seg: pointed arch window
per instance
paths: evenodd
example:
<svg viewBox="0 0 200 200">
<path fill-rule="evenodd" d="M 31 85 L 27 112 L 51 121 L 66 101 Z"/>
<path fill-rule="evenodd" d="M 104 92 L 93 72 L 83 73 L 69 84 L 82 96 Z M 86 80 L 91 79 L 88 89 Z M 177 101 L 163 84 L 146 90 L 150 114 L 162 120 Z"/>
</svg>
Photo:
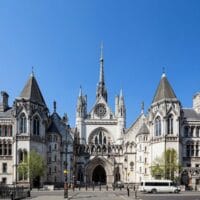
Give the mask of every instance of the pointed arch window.
<svg viewBox="0 0 200 200">
<path fill-rule="evenodd" d="M 95 139 L 95 143 L 97 146 L 98 142 L 98 139 L 96 135 Z"/>
<path fill-rule="evenodd" d="M 103 143 L 106 144 L 106 136 L 104 136 Z"/>
<path fill-rule="evenodd" d="M 161 136 L 161 118 L 158 116 L 155 121 L 155 136 Z"/>
<path fill-rule="evenodd" d="M 99 144 L 102 144 L 102 132 L 100 130 L 99 137 Z"/>
<path fill-rule="evenodd" d="M 168 134 L 173 134 L 174 130 L 173 132 L 173 123 L 174 119 L 173 121 L 173 115 L 170 115 L 167 120 L 167 124 Z"/>
<path fill-rule="evenodd" d="M 26 133 L 27 131 L 27 121 L 26 117 L 24 113 L 22 113 L 20 117 L 20 133 Z"/>
<path fill-rule="evenodd" d="M 40 121 L 38 116 L 36 116 L 35 118 L 34 116 L 33 123 L 33 134 L 36 135 L 40 135 Z"/>
</svg>

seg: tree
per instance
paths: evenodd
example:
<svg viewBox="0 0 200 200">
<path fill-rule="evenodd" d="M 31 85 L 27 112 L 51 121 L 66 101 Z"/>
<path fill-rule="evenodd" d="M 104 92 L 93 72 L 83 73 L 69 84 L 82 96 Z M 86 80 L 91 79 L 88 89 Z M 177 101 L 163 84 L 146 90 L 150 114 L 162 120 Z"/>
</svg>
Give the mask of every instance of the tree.
<svg viewBox="0 0 200 200">
<path fill-rule="evenodd" d="M 32 185 L 34 180 L 44 175 L 45 165 L 44 160 L 41 155 L 36 152 L 35 150 L 30 150 L 32 151 L 28 154 L 27 158 L 25 157 L 23 161 L 18 165 L 18 169 L 19 177 L 23 180 L 27 180 L 27 179 L 29 175 L 30 184 Z"/>
<path fill-rule="evenodd" d="M 177 154 L 176 150 L 172 148 L 173 149 L 168 149 L 162 154 L 164 155 L 160 157 L 155 159 L 152 166 L 151 167 L 151 173 L 154 178 L 159 179 L 163 178 L 172 180 L 176 180 L 174 179 L 178 178 L 174 176 L 179 172 L 180 168 L 180 166 L 178 162 Z"/>
</svg>

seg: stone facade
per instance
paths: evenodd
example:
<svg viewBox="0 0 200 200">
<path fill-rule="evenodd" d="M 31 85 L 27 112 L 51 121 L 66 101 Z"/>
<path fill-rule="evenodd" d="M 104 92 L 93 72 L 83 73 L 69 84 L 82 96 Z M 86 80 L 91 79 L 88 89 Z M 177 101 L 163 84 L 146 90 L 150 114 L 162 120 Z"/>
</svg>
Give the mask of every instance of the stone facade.
<svg viewBox="0 0 200 200">
<path fill-rule="evenodd" d="M 96 92 L 96 100 L 93 106 L 88 113 L 87 102 L 87 96 L 83 92 L 81 88 L 78 96 L 76 110 L 76 121 L 75 128 L 70 128 L 66 114 L 62 119 L 56 111 L 56 102 L 54 102 L 54 112 L 50 114 L 36 80 L 35 76 L 32 73 L 19 97 L 17 97 L 11 108 L 8 104 L 8 94 L 5 92 L 1 92 L 2 99 L 0 105 L 0 181 L 3 183 L 29 184 L 29 177 L 20 177 L 17 168 L 31 150 L 34 150 L 42 156 L 47 166 L 47 168 L 44 176 L 34 182 L 41 185 L 45 183 L 54 184 L 64 183 L 64 177 L 63 172 L 67 167 L 68 175 L 68 182 L 73 183 L 78 182 L 86 184 L 104 184 L 111 185 L 119 181 L 129 184 L 139 183 L 142 179 L 152 179 L 152 167 L 156 165 L 162 165 L 157 160 L 162 157 L 167 150 L 174 150 L 177 155 L 176 162 L 180 164 L 181 168 L 174 175 L 182 178 L 179 181 L 187 186 L 191 186 L 195 188 L 199 187 L 200 180 L 200 93 L 193 95 L 193 108 L 184 108 L 172 88 L 164 72 L 147 113 L 144 113 L 144 106 L 142 105 L 141 113 L 129 128 L 126 127 L 126 108 L 122 89 L 115 99 L 115 107 L 114 112 L 110 107 L 108 101 L 108 95 L 105 82 L 104 73 L 104 65 L 103 52 L 101 52 L 100 63 L 100 74 Z M 170 165 L 170 161 L 167 163 L 165 158 L 165 166 Z"/>
<path fill-rule="evenodd" d="M 38 177 L 33 182 L 33 186 L 41 186 L 46 182 L 55 184 L 63 181 L 63 170 L 67 167 L 70 172 L 70 158 L 72 155 L 72 147 L 73 141 L 70 126 L 67 124 L 66 117 L 62 118 L 57 114 L 55 108 L 53 114 L 49 117 L 49 112 L 43 97 L 36 80 L 35 76 L 32 73 L 19 97 L 16 98 L 11 108 L 8 104 L 8 94 L 5 92 L 1 92 L 2 99 L 0 105 L 0 181 L 4 184 L 18 184 L 29 185 L 29 179 L 28 175 L 20 175 L 18 171 L 18 167 L 21 162 L 25 161 L 30 151 L 34 150 L 41 155 L 48 169 L 45 173 L 43 177 Z M 49 155 L 50 145 L 52 146 L 52 153 Z M 54 154 L 55 153 L 58 154 L 57 160 Z M 52 136 L 52 140 L 48 139 Z M 68 167 L 66 163 L 69 163 Z"/>
</svg>

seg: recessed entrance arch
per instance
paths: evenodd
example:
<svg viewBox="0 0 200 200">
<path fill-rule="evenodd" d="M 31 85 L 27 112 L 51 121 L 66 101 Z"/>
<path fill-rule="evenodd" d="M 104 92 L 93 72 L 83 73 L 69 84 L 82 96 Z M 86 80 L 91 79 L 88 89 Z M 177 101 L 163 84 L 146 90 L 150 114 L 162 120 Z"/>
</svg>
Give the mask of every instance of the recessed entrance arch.
<svg viewBox="0 0 200 200">
<path fill-rule="evenodd" d="M 92 181 L 96 183 L 106 184 L 106 172 L 104 168 L 100 165 L 97 165 L 93 171 L 92 177 Z"/>
</svg>

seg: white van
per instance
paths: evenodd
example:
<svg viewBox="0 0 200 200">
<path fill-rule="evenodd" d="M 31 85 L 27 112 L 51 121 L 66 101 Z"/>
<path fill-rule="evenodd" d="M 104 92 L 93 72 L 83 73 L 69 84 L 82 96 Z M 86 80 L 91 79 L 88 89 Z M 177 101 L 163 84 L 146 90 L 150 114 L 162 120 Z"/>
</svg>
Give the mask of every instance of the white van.
<svg viewBox="0 0 200 200">
<path fill-rule="evenodd" d="M 150 193 L 164 192 L 179 193 L 180 191 L 180 187 L 178 187 L 170 180 L 143 180 L 145 181 L 141 181 L 139 188 L 139 191 L 144 192 L 152 192 Z"/>
</svg>

